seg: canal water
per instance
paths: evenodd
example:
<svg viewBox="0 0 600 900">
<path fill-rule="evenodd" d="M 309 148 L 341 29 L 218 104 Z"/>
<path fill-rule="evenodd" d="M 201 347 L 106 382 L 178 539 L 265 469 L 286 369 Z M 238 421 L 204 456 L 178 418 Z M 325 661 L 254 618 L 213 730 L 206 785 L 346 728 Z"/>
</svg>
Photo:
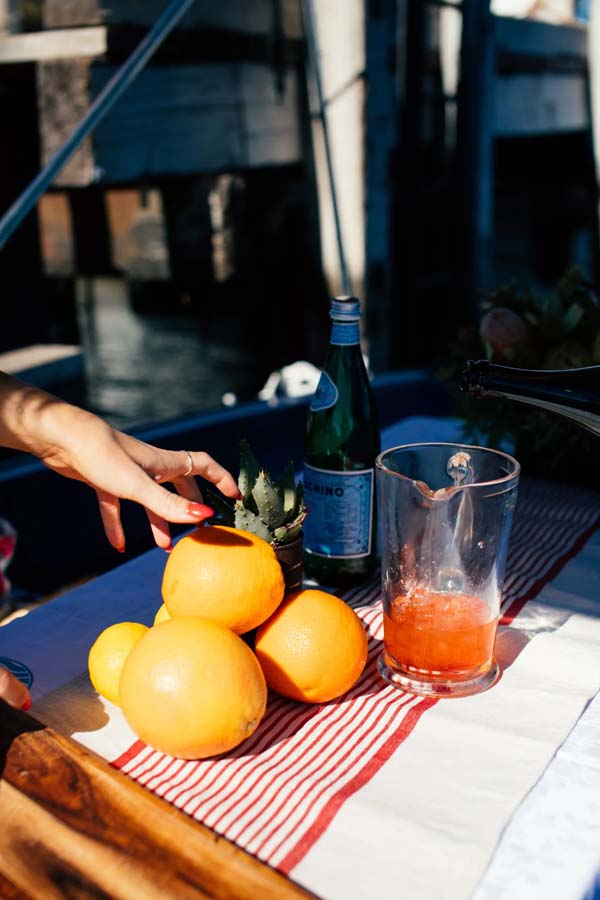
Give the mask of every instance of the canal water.
<svg viewBox="0 0 600 900">
<path fill-rule="evenodd" d="M 215 309 L 212 319 L 221 316 L 220 328 L 193 311 L 170 313 L 154 309 L 141 310 L 135 307 L 126 282 L 116 278 L 94 278 L 81 283 L 77 299 L 77 314 L 85 368 L 82 402 L 119 428 L 151 424 L 183 415 L 223 408 L 223 397 L 231 403 L 235 397 L 240 402 L 254 399 L 277 361 L 274 355 L 270 358 L 268 345 L 259 352 L 244 339 L 244 317 L 233 309 Z"/>
</svg>

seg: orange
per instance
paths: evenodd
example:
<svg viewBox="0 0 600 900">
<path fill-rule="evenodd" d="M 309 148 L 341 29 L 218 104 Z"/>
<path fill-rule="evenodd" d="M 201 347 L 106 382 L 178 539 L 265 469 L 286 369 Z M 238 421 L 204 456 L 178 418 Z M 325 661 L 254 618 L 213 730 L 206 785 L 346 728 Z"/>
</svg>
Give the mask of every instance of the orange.
<svg viewBox="0 0 600 900">
<path fill-rule="evenodd" d="M 158 609 L 153 621 L 153 625 L 155 626 L 166 620 L 170 618 L 168 611 L 163 603 Z"/>
<path fill-rule="evenodd" d="M 263 674 L 256 658 L 244 641 L 220 623 L 197 617 L 182 617 L 168 620 L 149 630 L 133 649 L 124 666 L 120 682 L 120 703 L 126 719 L 137 736 L 151 746 L 168 754 L 185 759 L 203 758 L 223 753 L 238 745 L 255 731 L 265 711 L 267 690 Z"/>
<path fill-rule="evenodd" d="M 362 623 L 354 611 L 336 596 L 317 590 L 306 589 L 292 595 L 279 608 L 258 630 L 255 643 L 255 651 L 269 687 L 287 697 L 306 702 L 321 703 L 337 698 L 353 686 L 363 671 L 367 657 L 367 637 Z"/>
<path fill-rule="evenodd" d="M 163 575 L 162 590 L 163 599 L 170 616 L 195 615 L 219 621 L 240 635 L 254 628 L 270 617 L 281 601 L 284 593 L 284 578 L 273 548 L 264 540 L 246 531 L 223 526 L 201 527 L 177 543 L 168 558 Z"/>
<path fill-rule="evenodd" d="M 131 650 L 148 630 L 144 624 L 129 622 L 121 622 L 112 625 L 102 631 L 92 646 L 88 656 L 88 669 L 91 682 L 97 692 L 113 703 L 118 704 L 119 681 L 124 663 Z"/>
</svg>

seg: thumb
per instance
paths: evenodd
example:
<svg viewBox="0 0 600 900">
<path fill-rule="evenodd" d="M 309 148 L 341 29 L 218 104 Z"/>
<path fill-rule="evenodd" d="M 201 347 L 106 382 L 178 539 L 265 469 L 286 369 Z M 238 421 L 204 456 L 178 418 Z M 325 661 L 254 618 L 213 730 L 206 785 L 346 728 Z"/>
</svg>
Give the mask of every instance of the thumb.
<svg viewBox="0 0 600 900">
<path fill-rule="evenodd" d="M 191 523 L 196 524 L 214 515 L 214 509 L 204 504 L 189 500 L 150 480 L 145 484 L 144 495 L 137 498 L 146 508 L 165 520 L 174 523 Z"/>
<path fill-rule="evenodd" d="M 21 709 L 28 709 L 31 705 L 31 700 L 28 689 L 6 669 L 0 666 L 0 698 L 13 707 Z"/>
</svg>

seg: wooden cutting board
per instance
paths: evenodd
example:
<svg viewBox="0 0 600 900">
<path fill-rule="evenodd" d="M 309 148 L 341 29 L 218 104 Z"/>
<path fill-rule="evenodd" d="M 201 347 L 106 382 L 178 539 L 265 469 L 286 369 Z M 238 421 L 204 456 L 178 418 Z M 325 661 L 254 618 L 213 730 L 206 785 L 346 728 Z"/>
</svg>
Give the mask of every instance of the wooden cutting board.
<svg viewBox="0 0 600 900">
<path fill-rule="evenodd" d="M 13 710 L 0 700 L 0 896 L 4 898 L 35 898 L 41 900 L 62 900 L 66 897 L 123 900 L 160 900 L 167 898 L 220 898 L 226 900 L 296 900 L 315 896 L 135 783 L 99 757 L 22 712 Z"/>
</svg>

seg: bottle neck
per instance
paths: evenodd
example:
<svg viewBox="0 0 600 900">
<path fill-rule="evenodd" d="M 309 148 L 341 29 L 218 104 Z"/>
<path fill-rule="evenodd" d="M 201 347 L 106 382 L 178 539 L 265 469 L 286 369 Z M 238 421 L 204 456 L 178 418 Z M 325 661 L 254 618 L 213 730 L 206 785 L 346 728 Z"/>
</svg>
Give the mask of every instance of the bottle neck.
<svg viewBox="0 0 600 900">
<path fill-rule="evenodd" d="M 331 330 L 330 339 L 330 345 L 334 347 L 348 347 L 360 345 L 360 334 L 358 321 L 354 322 L 341 322 L 333 319 Z"/>
<path fill-rule="evenodd" d="M 331 304 L 330 315 L 332 322 L 330 341 L 330 345 L 334 347 L 353 347 L 360 346 L 360 332 L 359 325 L 361 313 L 359 299 L 351 297 L 334 298 Z"/>
</svg>

